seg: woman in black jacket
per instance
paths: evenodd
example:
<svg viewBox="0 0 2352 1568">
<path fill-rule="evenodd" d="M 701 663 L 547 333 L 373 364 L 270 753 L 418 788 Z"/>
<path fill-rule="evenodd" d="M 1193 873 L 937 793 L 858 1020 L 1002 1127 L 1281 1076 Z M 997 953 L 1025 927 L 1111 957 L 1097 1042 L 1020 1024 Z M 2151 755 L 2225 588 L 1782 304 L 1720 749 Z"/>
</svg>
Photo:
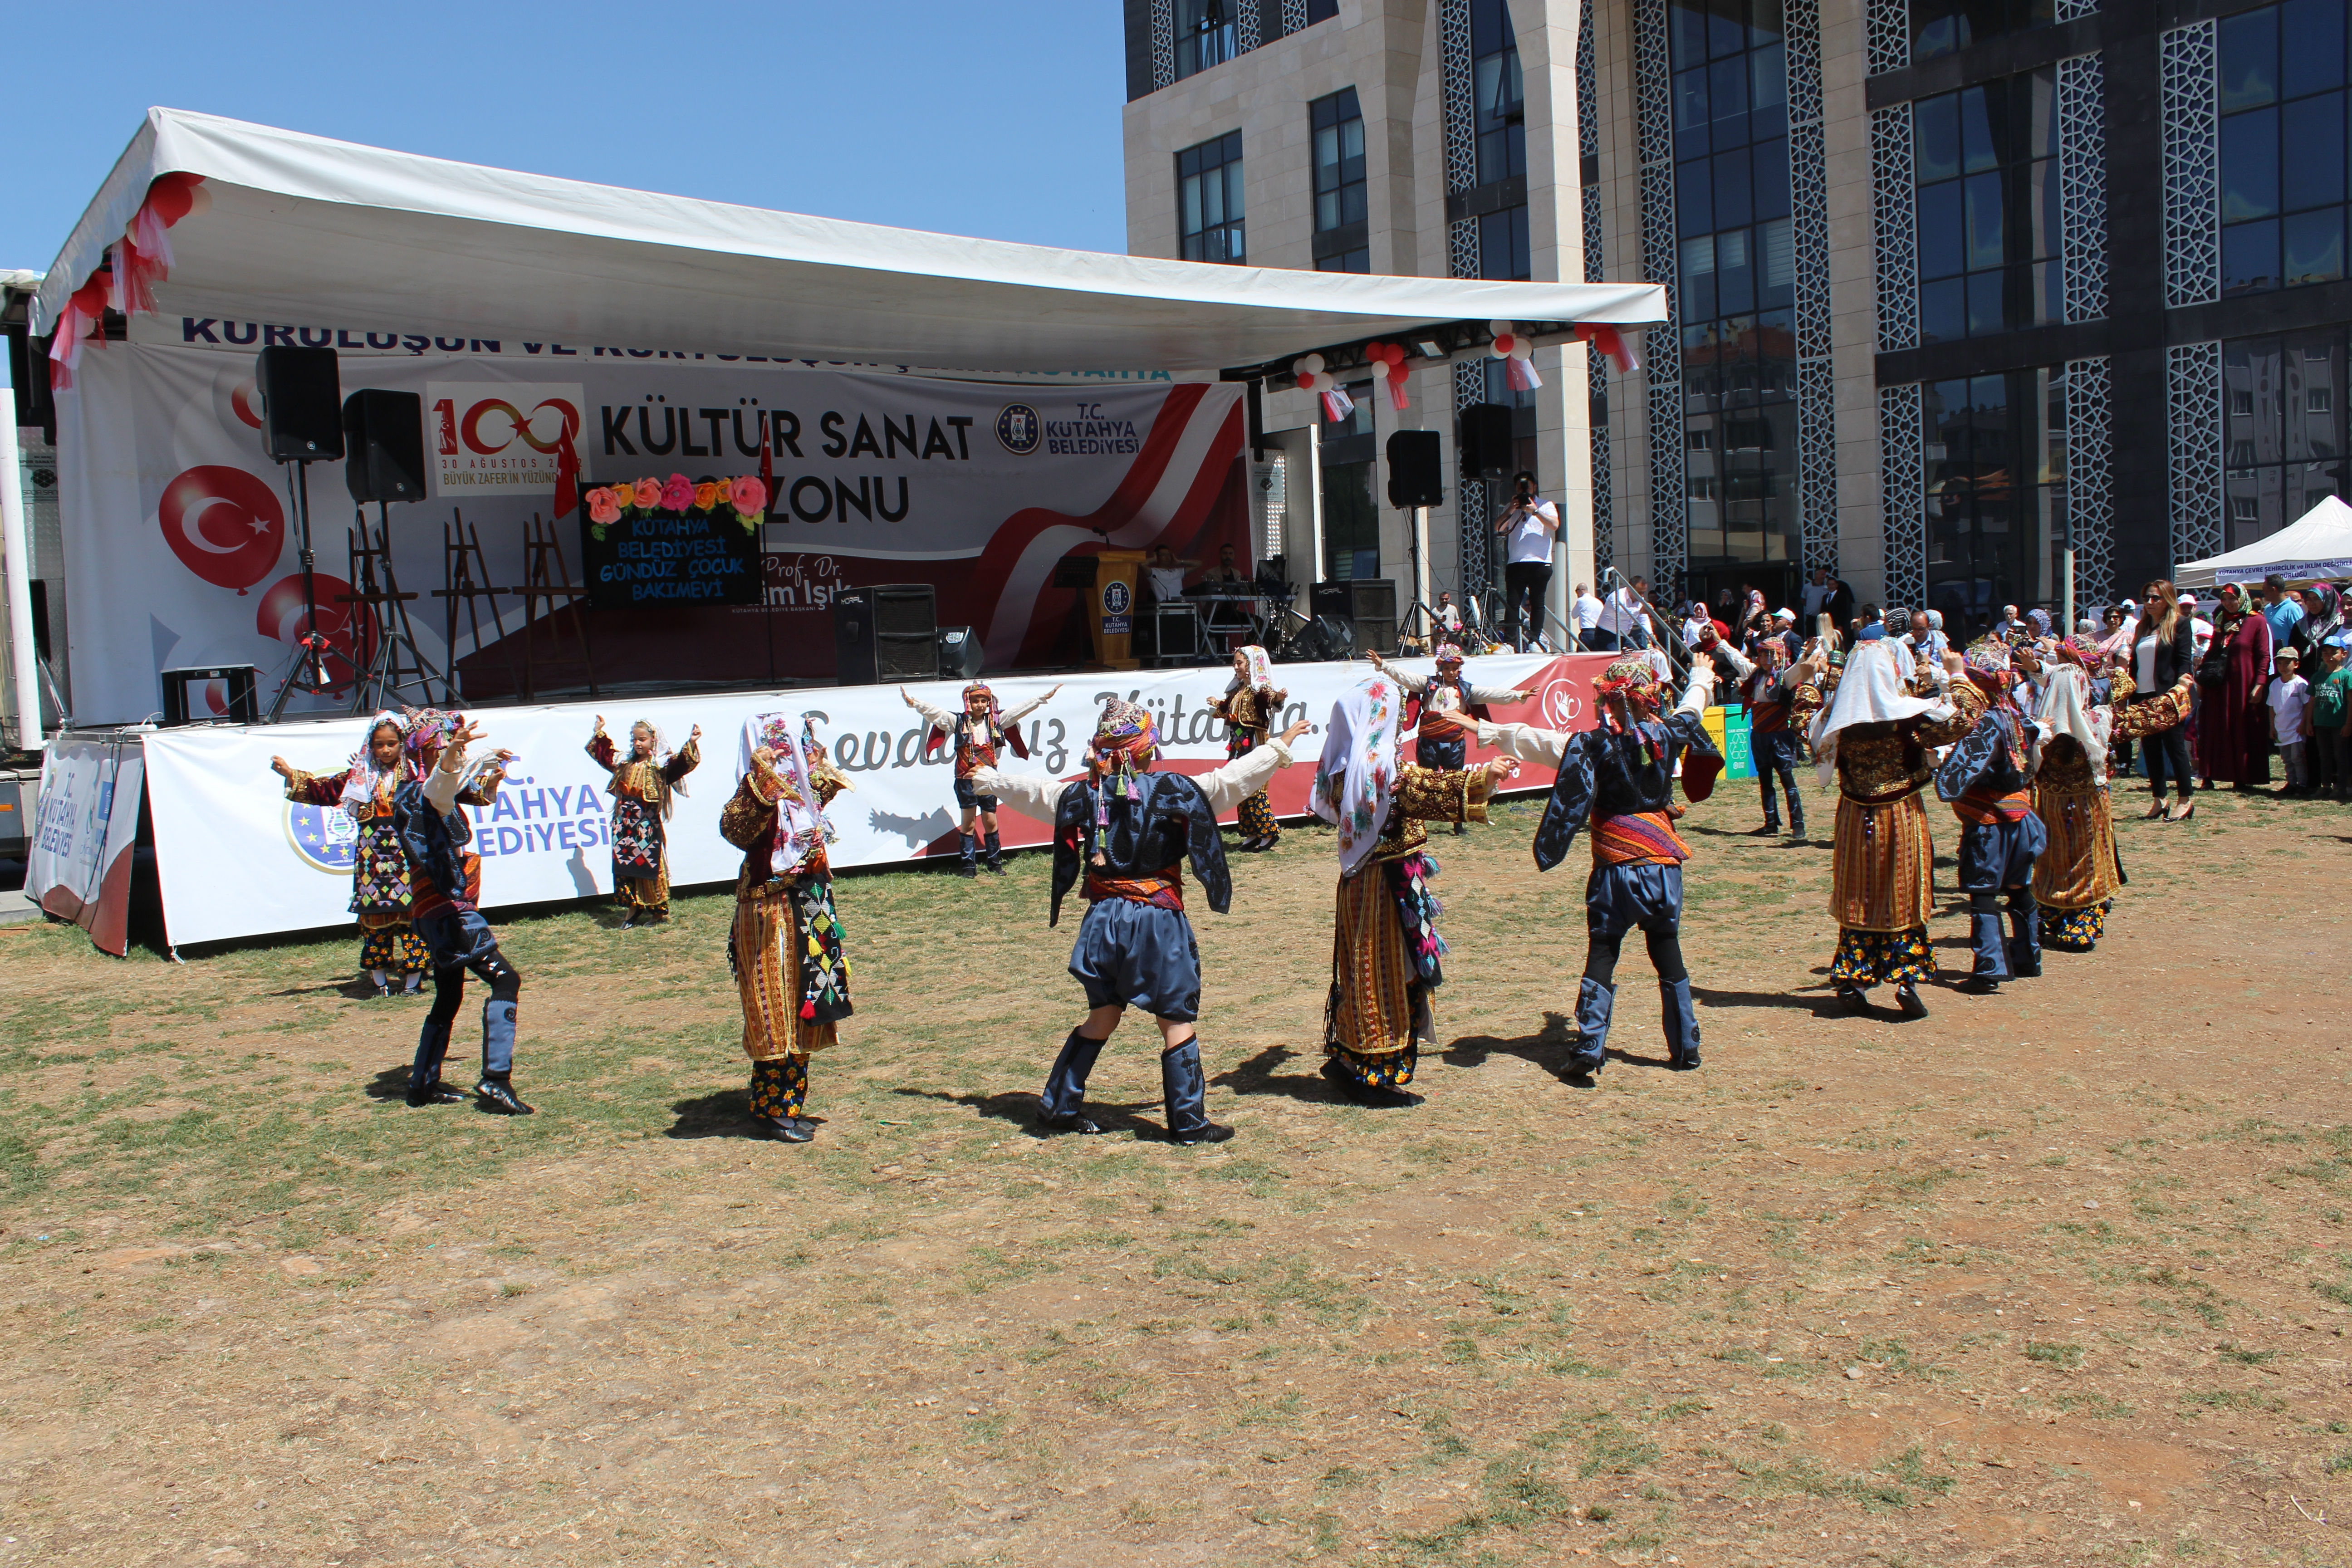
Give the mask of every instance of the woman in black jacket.
<svg viewBox="0 0 2352 1568">
<path fill-rule="evenodd" d="M 2136 702 L 2150 700 L 2167 692 L 2193 667 L 2194 648 L 2192 618 L 2179 607 L 2174 585 L 2166 579 L 2148 583 L 2128 659 Z M 2146 738 L 2143 746 L 2154 802 L 2146 818 L 2188 821 L 2194 814 L 2193 780 L 2186 725 L 2178 725 Z M 2168 772 L 2174 782 L 2176 799 L 2172 809 L 2167 810 L 2164 784 Z"/>
</svg>

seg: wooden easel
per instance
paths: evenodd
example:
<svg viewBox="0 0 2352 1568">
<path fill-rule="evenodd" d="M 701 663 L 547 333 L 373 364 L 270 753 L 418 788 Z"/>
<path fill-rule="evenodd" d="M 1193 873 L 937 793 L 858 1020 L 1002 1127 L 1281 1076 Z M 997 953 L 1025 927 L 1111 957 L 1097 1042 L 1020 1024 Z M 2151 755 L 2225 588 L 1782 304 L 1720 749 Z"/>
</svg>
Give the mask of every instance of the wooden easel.
<svg viewBox="0 0 2352 1568">
<path fill-rule="evenodd" d="M 488 605 L 488 618 L 494 640 L 503 635 L 495 597 L 499 591 L 490 584 L 477 526 L 466 524 L 454 507 L 452 522 L 445 524 L 445 587 L 433 591 L 433 596 L 445 600 L 445 626 L 450 667 L 445 687 L 450 702 L 461 698 L 457 644 L 460 604 L 464 606 L 475 651 L 482 650 L 483 605 Z"/>
<path fill-rule="evenodd" d="M 526 531 L 526 574 L 524 585 L 517 591 L 523 596 L 525 612 L 522 694 L 524 702 L 535 701 L 535 676 L 539 668 L 577 662 L 585 672 L 590 697 L 598 695 L 588 635 L 578 607 L 587 591 L 571 581 L 556 524 L 534 512 Z M 543 658 L 539 651 L 538 632 L 542 600 L 547 607 L 549 650 Z M 566 626 L 555 620 L 560 615 L 579 647 L 576 656 L 562 652 Z"/>
<path fill-rule="evenodd" d="M 418 650 L 407 605 L 421 595 L 400 591 L 388 538 L 388 522 L 382 521 L 371 531 L 361 510 L 354 528 L 347 531 L 352 593 L 336 595 L 335 603 L 362 605 L 374 617 L 376 650 L 354 693 L 352 713 L 369 712 L 399 704 L 405 688 L 415 687 L 421 704 L 433 703 L 432 681 L 441 677 Z M 443 679 L 444 700 L 447 699 L 449 683 Z"/>
</svg>

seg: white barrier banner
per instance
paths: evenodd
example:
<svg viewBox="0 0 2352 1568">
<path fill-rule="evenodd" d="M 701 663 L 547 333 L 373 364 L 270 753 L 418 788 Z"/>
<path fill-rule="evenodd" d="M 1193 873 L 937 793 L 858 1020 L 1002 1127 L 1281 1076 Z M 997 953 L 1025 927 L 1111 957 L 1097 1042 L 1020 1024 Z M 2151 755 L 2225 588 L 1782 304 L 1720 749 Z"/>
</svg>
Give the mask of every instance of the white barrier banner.
<svg viewBox="0 0 2352 1568">
<path fill-rule="evenodd" d="M 731 881 L 742 857 L 718 834 L 719 813 L 736 787 L 740 738 L 746 721 L 769 712 L 807 715 L 856 788 L 834 802 L 834 865 L 850 868 L 958 853 L 959 838 L 950 749 L 926 752 L 927 725 L 892 687 L 850 687 L 688 696 L 491 710 L 479 715 L 488 745 L 518 753 L 495 805 L 471 811 L 488 908 L 578 899 L 611 892 L 608 776 L 583 752 L 599 712 L 620 744 L 635 721 L 650 721 L 676 748 L 700 724 L 703 763 L 687 781 L 668 826 L 671 881 L 681 886 Z M 173 729 L 147 735 L 146 751 L 159 874 L 170 941 L 184 944 L 331 926 L 347 921 L 354 830 L 340 810 L 289 803 L 269 764 L 274 754 L 314 774 L 340 772 L 363 742 L 364 719 L 263 726 Z M 1059 686 L 1058 695 L 1021 724 L 1032 758 L 1003 758 L 1002 766 L 1068 779 L 1083 770 L 1086 743 L 1106 696 L 1129 697 L 1159 713 L 1164 764 L 1192 773 L 1223 764 L 1226 726 L 1208 710 L 1228 684 L 1229 669 L 1209 668 L 992 679 L 1007 712 Z M 1590 676 L 1607 658 L 1500 655 L 1471 660 L 1467 678 L 1480 686 L 1532 689 L 1533 700 L 1496 716 L 1560 728 L 1588 728 Z M 1315 722 L 1295 753 L 1304 764 L 1319 752 L 1323 724 L 1340 691 L 1371 673 L 1362 662 L 1277 666 L 1289 695 L 1288 717 Z M 1278 816 L 1302 815 L 1312 768 L 1301 764 L 1280 774 L 1271 795 Z M 1050 826 L 1005 811 L 1001 823 L 1006 846 L 1045 844 Z M 959 707 L 960 682 L 930 682 L 909 689 L 935 709 Z M 1548 773 L 1524 773 L 1517 788 L 1549 787 Z M 1399 668 L 1426 674 L 1427 661 L 1403 661 Z"/>
<path fill-rule="evenodd" d="M 143 763 L 138 735 L 68 734 L 55 740 L 46 748 L 25 890 L 47 913 L 79 925 L 100 949 L 121 957 L 128 949 L 128 913 Z"/>
</svg>

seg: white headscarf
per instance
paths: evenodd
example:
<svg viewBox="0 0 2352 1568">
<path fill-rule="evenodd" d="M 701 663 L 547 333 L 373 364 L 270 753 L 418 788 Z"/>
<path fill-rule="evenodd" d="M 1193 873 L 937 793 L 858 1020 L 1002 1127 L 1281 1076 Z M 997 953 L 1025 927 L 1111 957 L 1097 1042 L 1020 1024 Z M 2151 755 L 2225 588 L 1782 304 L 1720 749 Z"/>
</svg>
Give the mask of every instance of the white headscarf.
<svg viewBox="0 0 2352 1568">
<path fill-rule="evenodd" d="M 360 751 L 352 755 L 341 796 L 341 805 L 347 814 L 356 816 L 360 807 L 373 805 L 383 779 L 389 776 L 396 785 L 406 774 L 407 756 L 404 742 L 406 722 L 401 714 L 391 710 L 379 710 L 369 721 Z M 388 724 L 403 736 L 404 743 L 390 770 L 378 770 L 373 763 L 373 741 L 377 730 Z"/>
<path fill-rule="evenodd" d="M 2088 673 L 2079 665 L 2059 661 L 2045 666 L 2033 717 L 2049 730 L 2051 737 L 2068 736 L 2083 746 L 2097 787 L 2107 788 L 2107 757 L 2114 716 L 2111 707 L 2091 705 Z M 2031 760 L 2036 769 L 2046 748 L 2046 742 L 2033 749 Z"/>
<path fill-rule="evenodd" d="M 758 716 L 745 724 L 739 748 L 739 774 L 749 774 L 753 769 L 752 753 L 763 745 L 774 754 L 776 774 L 790 785 L 800 799 L 782 798 L 776 802 L 778 820 L 772 858 L 772 874 L 780 877 L 795 872 L 831 835 L 810 776 L 803 747 L 793 732 L 792 715 L 780 712 Z"/>
<path fill-rule="evenodd" d="M 1338 828 L 1341 874 L 1353 875 L 1381 840 L 1391 811 L 1397 775 L 1402 690 L 1394 680 L 1381 673 L 1365 679 L 1344 693 L 1334 705 L 1310 797 L 1314 813 Z"/>
<path fill-rule="evenodd" d="M 635 731 L 642 725 L 652 736 L 651 752 L 647 760 L 657 768 L 664 766 L 674 758 L 675 752 L 667 744 L 666 735 L 658 726 L 646 719 L 632 721 L 627 731 L 627 744 L 624 747 L 616 747 L 616 758 L 624 763 L 635 760 Z M 667 787 L 681 796 L 689 793 L 682 776 L 678 781 L 667 783 Z"/>
<path fill-rule="evenodd" d="M 1227 689 L 1229 693 L 1246 689 L 1263 691 L 1271 689 L 1274 686 L 1270 657 L 1265 647 L 1255 645 L 1248 645 L 1238 650 L 1245 660 L 1246 675 L 1236 674 L 1230 679 Z"/>
<path fill-rule="evenodd" d="M 1940 720 L 1950 716 L 1951 705 L 1941 698 L 1916 698 L 1906 695 L 1902 653 L 1908 652 L 1888 639 L 1875 638 L 1859 643 L 1846 658 L 1843 671 L 1830 705 L 1816 716 L 1809 736 L 1816 753 L 1818 777 L 1824 787 L 1834 787 L 1837 736 L 1844 729 L 1858 724 L 1898 721 L 1921 716 Z"/>
</svg>

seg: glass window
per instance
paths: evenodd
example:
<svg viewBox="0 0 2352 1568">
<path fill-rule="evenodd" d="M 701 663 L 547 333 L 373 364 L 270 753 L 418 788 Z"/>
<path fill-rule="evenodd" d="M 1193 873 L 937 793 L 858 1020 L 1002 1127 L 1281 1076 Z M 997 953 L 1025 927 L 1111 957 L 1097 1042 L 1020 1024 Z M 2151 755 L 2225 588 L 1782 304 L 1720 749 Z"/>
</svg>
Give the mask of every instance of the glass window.
<svg viewBox="0 0 2352 1568">
<path fill-rule="evenodd" d="M 1325 463 L 1322 468 L 1322 514 L 1325 579 L 1339 581 L 1380 576 L 1379 519 L 1373 490 L 1374 462 Z"/>
<path fill-rule="evenodd" d="M 1313 151 L 1313 176 L 1316 203 L 1316 229 L 1319 234 L 1367 220 L 1363 121 L 1353 87 L 1314 101 L 1309 107 Z"/>
<path fill-rule="evenodd" d="M 2344 385 L 2347 357 L 2347 329 L 2338 327 L 2281 336 L 2231 341 L 2224 343 L 2225 550 L 2255 542 L 2297 521 L 2324 497 L 2347 494 L 2347 437 Z"/>
<path fill-rule="evenodd" d="M 1480 276 L 1486 279 L 1529 280 L 1531 277 L 1530 239 L 1527 207 L 1522 205 L 1483 215 L 1479 217 Z"/>
<path fill-rule="evenodd" d="M 2052 25 L 2055 21 L 2054 0 L 1908 0 L 1913 62 L 1955 52 L 1992 38 Z"/>
<path fill-rule="evenodd" d="M 1254 4 L 1255 0 L 1175 0 L 1174 26 L 1176 49 L 1175 76 L 1180 80 L 1235 58 L 1238 51 L 1235 13 L 1237 4 Z"/>
<path fill-rule="evenodd" d="M 1523 82 L 1516 36 L 1506 0 L 1472 0 L 1471 10 L 1476 174 L 1477 184 L 1487 186 L 1527 173 Z"/>
<path fill-rule="evenodd" d="M 1679 313 L 1683 321 L 1689 554 L 1694 566 L 1789 561 L 1799 552 L 1794 480 L 1796 403 L 1793 336 L 1793 237 L 1787 146 L 1786 68 L 1780 0 L 1679 0 L 1670 7 L 1669 46 L 1677 86 L 1676 168 Z"/>
<path fill-rule="evenodd" d="M 1915 105 L 1916 213 L 1923 342 L 1948 341 L 2042 325 L 2059 320 L 2062 312 L 2053 73 L 2047 68 L 1917 100 Z"/>
<path fill-rule="evenodd" d="M 2224 19 L 2219 25 L 2223 292 L 2242 294 L 2338 280 L 2347 276 L 2347 141 L 2352 139 L 2352 94 L 2347 94 L 2346 0 L 2288 0 Z"/>
<path fill-rule="evenodd" d="M 1235 132 L 1182 151 L 1178 155 L 1180 252 L 1183 259 L 1236 264 L 1245 259 L 1241 132 Z"/>
<path fill-rule="evenodd" d="M 1315 258 L 1314 268 L 1319 271 L 1366 274 L 1370 273 L 1369 247 L 1357 247 L 1351 249 L 1325 255 Z"/>
<path fill-rule="evenodd" d="M 2065 534 L 2065 391 L 2063 368 L 2054 366 L 1930 384 L 1923 388 L 1923 437 L 1927 464 L 1929 605 L 1942 612 L 1956 643 L 1966 640 L 2008 603 L 2050 602 L 2060 596 Z"/>
</svg>

